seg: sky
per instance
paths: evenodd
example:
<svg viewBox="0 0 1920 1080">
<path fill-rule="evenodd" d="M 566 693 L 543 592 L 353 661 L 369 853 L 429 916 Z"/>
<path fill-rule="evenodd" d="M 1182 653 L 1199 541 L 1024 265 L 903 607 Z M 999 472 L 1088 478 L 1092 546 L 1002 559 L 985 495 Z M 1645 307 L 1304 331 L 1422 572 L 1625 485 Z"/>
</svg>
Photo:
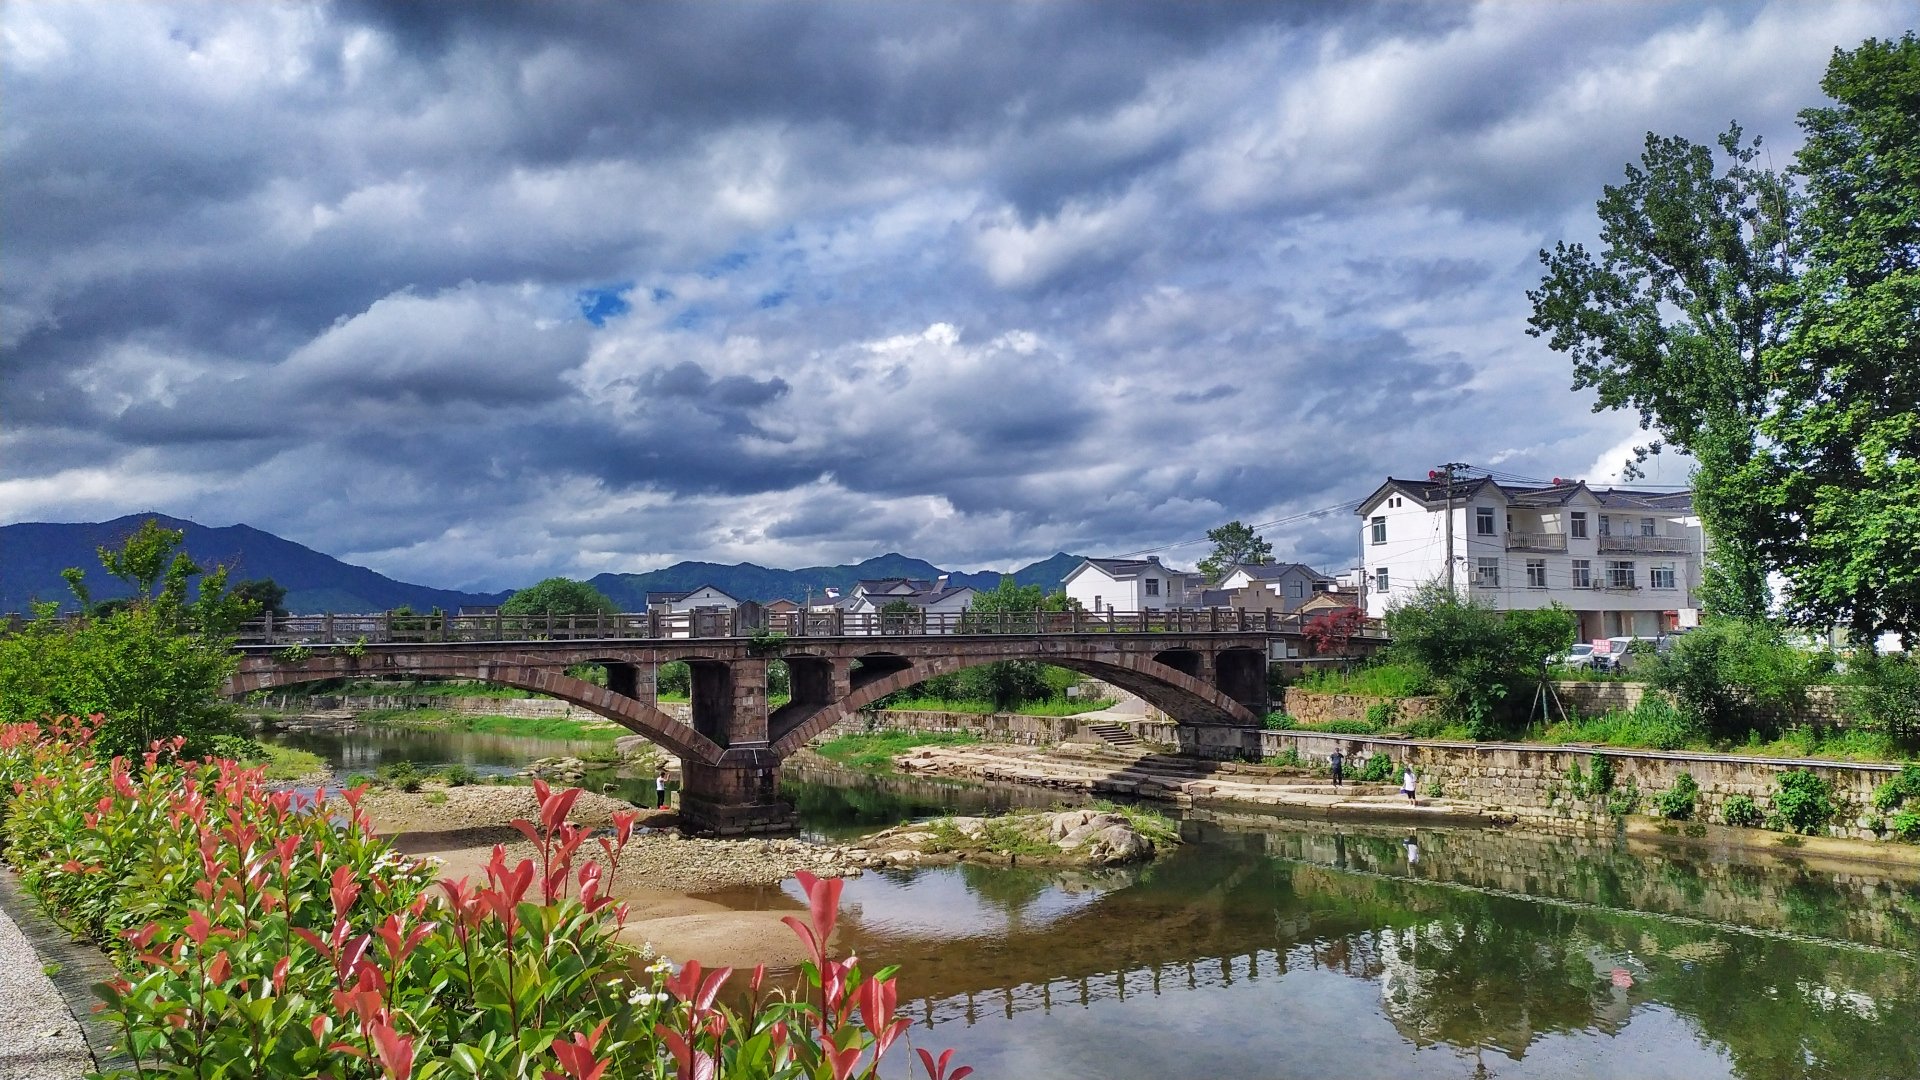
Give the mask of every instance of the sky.
<svg viewBox="0 0 1920 1080">
<path fill-rule="evenodd" d="M 1302 518 L 1451 459 L 1520 476 L 1613 480 L 1641 435 L 1632 414 L 1594 414 L 1564 358 L 1525 332 L 1541 247 L 1594 238 L 1594 202 L 1654 131 L 1706 142 L 1736 120 L 1786 166 L 1832 50 L 1913 27 L 1911 3 L 951 3 L 67 4 L 35 1 L 0 7 L 0 522 L 97 520 L 150 509 L 220 526 L 240 521 L 408 581 L 481 590 L 705 559 L 800 567 L 902 551 L 953 569 L 1010 569 L 1060 550 L 1101 556 L 1158 548 L 1182 566 L 1206 554 L 1190 541 L 1229 519 L 1264 524 L 1277 556 L 1337 568 L 1357 554 L 1359 522 L 1349 511 Z M 1667 458 L 1648 481 L 1684 484 L 1686 463 Z"/>
</svg>

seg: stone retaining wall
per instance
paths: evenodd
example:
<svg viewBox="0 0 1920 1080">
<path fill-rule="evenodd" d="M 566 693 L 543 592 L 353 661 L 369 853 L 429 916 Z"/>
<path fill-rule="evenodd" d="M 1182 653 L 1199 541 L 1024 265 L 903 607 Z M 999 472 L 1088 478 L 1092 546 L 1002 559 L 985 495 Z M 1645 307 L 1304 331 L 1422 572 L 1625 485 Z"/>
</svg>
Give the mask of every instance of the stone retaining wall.
<svg viewBox="0 0 1920 1080">
<path fill-rule="evenodd" d="M 1284 696 L 1284 712 L 1299 723 L 1322 723 L 1335 720 L 1368 721 L 1367 709 L 1382 703 L 1397 704 L 1400 721 L 1424 718 L 1439 707 L 1439 698 L 1420 696 L 1396 699 L 1373 695 L 1333 694 L 1288 688 Z"/>
<path fill-rule="evenodd" d="M 1613 763 L 1616 789 L 1635 784 L 1642 796 L 1634 812 L 1650 814 L 1653 797 L 1672 788 L 1681 772 L 1690 772 L 1700 789 L 1695 820 L 1723 822 L 1725 800 L 1738 793 L 1750 797 L 1763 813 L 1770 810 L 1779 775 L 1791 769 L 1808 769 L 1830 781 L 1840 811 L 1827 835 L 1866 840 L 1880 838 L 1868 826 L 1872 790 L 1898 772 L 1898 766 L 1606 748 L 1556 748 L 1504 743 L 1465 743 L 1268 731 L 1256 733 L 1261 757 L 1296 753 L 1302 761 L 1324 762 L 1336 747 L 1358 766 L 1370 755 L 1384 752 L 1401 762 L 1412 760 L 1423 796 L 1436 780 L 1445 798 L 1472 802 L 1538 826 L 1587 825 L 1608 817 L 1605 796 L 1578 800 L 1569 789 L 1568 773 L 1575 764 L 1588 776 L 1597 757 L 1607 757 Z"/>
<path fill-rule="evenodd" d="M 1083 741 L 1096 738 L 1084 730 L 1091 721 L 1084 717 L 1070 716 L 1063 717 L 960 713 L 908 710 L 886 710 L 859 714 L 845 719 L 831 729 L 830 734 L 838 735 L 890 731 L 921 733 L 964 733 L 976 735 L 987 741 L 1032 746 L 1045 746 L 1067 741 Z"/>
</svg>

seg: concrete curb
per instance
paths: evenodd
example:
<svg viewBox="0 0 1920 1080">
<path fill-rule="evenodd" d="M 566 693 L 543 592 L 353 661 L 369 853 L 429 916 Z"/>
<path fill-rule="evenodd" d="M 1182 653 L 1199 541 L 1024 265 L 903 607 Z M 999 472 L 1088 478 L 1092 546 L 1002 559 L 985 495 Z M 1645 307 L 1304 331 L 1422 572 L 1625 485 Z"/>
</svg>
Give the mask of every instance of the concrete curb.
<svg viewBox="0 0 1920 1080">
<path fill-rule="evenodd" d="M 120 976 L 106 954 L 88 942 L 77 940 L 41 911 L 37 902 L 24 891 L 10 867 L 0 867 L 0 911 L 13 921 L 45 965 L 58 964 L 57 971 L 50 978 L 77 1023 L 98 1071 L 135 1070 L 135 1061 L 121 1048 L 121 1033 L 93 1010 L 99 999 L 92 990 L 95 985 Z"/>
</svg>

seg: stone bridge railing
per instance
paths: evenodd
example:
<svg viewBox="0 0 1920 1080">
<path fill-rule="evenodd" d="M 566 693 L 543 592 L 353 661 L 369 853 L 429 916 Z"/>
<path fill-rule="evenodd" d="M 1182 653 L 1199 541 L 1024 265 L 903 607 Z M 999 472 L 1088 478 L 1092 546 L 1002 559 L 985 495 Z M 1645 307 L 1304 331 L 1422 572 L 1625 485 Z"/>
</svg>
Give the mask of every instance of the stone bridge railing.
<svg viewBox="0 0 1920 1080">
<path fill-rule="evenodd" d="M 1298 635 L 1311 616 L 1230 608 L 1181 608 L 1128 613 L 1072 612 L 905 612 L 851 613 L 843 611 L 769 612 L 754 603 L 732 609 L 579 615 L 427 614 L 376 613 L 269 616 L 246 623 L 238 632 L 239 645 L 646 640 L 677 640 L 780 636 L 787 638 L 834 637 L 935 637 L 980 634 L 1276 633 Z M 1384 638 L 1377 622 L 1362 629 L 1362 637 Z"/>
</svg>

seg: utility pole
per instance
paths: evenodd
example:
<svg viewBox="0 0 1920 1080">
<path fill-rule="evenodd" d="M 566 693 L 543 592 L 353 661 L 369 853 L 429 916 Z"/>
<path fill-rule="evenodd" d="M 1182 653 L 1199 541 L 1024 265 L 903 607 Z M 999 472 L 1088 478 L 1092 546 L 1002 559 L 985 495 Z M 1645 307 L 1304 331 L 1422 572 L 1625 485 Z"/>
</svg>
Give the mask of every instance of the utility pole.
<svg viewBox="0 0 1920 1080">
<path fill-rule="evenodd" d="M 1446 506 L 1445 517 L 1445 550 L 1447 590 L 1450 596 L 1456 595 L 1454 551 L 1453 483 L 1455 470 L 1470 468 L 1466 463 L 1449 462 L 1439 468 L 1444 474 L 1444 486 Z"/>
</svg>

